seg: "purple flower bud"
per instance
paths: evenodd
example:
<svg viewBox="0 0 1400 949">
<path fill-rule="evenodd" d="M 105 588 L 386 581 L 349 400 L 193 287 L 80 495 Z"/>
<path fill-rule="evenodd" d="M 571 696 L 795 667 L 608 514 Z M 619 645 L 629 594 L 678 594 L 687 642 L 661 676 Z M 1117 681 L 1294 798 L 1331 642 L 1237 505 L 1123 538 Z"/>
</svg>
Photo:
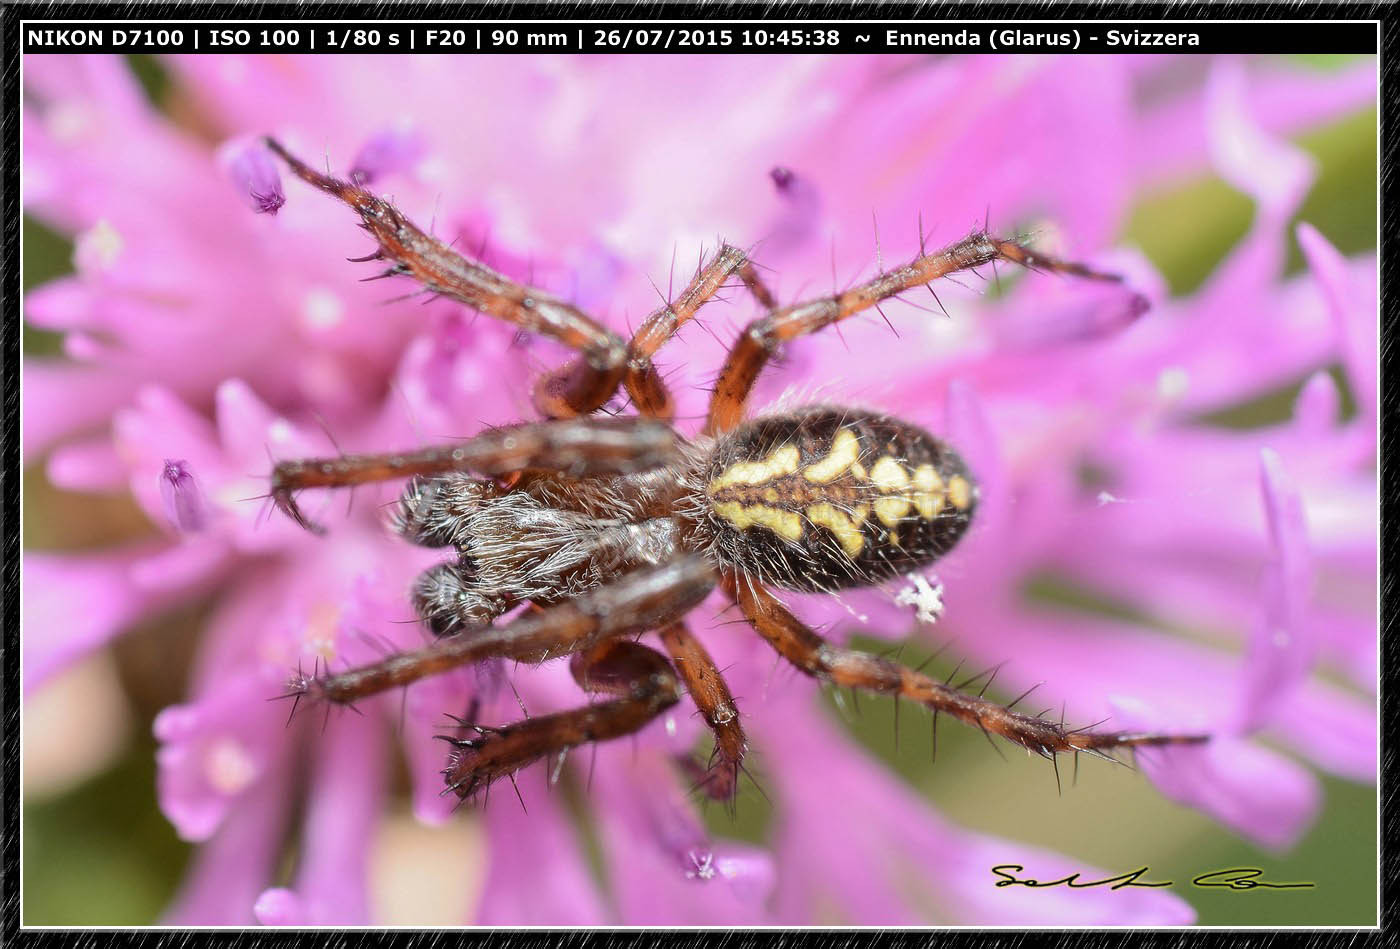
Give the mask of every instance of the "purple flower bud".
<svg viewBox="0 0 1400 949">
<path fill-rule="evenodd" d="M 284 205 L 286 200 L 278 169 L 264 146 L 259 143 L 249 143 L 226 153 L 226 168 L 239 192 L 245 195 L 254 212 L 275 214 Z"/>
<path fill-rule="evenodd" d="M 196 480 L 184 460 L 166 459 L 160 478 L 160 493 L 167 517 L 174 528 L 183 533 L 197 532 L 203 529 L 207 520 L 204 502 Z"/>
<path fill-rule="evenodd" d="M 426 144 L 421 134 L 413 127 L 397 127 L 377 133 L 363 145 L 353 161 L 349 174 L 350 180 L 359 185 L 368 184 L 383 176 L 412 168 L 426 153 Z"/>
</svg>

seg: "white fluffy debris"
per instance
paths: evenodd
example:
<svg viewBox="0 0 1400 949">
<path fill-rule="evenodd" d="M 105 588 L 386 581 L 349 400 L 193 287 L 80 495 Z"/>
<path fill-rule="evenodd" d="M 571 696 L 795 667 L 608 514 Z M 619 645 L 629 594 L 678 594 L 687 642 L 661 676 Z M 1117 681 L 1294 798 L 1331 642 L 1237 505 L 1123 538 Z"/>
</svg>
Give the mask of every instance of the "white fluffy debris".
<svg viewBox="0 0 1400 949">
<path fill-rule="evenodd" d="M 910 583 L 897 593 L 895 601 L 898 606 L 914 606 L 918 622 L 929 624 L 934 623 L 942 614 L 944 607 L 942 598 L 944 589 L 942 583 L 933 576 L 933 582 L 923 574 L 911 573 L 904 578 Z"/>
</svg>

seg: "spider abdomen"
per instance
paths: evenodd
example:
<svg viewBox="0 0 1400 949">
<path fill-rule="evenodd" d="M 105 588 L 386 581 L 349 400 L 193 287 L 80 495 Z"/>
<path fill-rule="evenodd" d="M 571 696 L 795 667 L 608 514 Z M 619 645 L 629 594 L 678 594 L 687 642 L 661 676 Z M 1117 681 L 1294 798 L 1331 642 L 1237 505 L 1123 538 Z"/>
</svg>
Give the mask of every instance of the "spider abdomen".
<svg viewBox="0 0 1400 949">
<path fill-rule="evenodd" d="M 719 559 L 778 587 L 806 591 L 827 590 L 874 584 L 928 564 L 951 549 L 968 527 L 976 502 L 976 486 L 963 460 L 944 443 L 917 427 L 890 416 L 832 407 L 813 407 L 788 414 L 768 416 L 745 423 L 717 443 L 701 489 L 712 550 Z"/>
</svg>

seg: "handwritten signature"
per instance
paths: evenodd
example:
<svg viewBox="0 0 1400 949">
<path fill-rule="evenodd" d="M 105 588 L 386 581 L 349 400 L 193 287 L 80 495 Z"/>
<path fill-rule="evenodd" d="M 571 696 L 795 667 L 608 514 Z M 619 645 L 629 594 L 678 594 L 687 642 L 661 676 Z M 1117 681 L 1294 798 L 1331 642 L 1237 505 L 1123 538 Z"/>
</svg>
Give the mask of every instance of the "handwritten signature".
<svg viewBox="0 0 1400 949">
<path fill-rule="evenodd" d="M 1140 879 L 1150 872 L 1147 865 L 1122 874 L 1095 880 L 1083 880 L 1078 872 L 1058 879 L 1043 881 L 1032 878 L 1019 878 L 1014 874 L 1025 872 L 1024 866 L 1015 864 L 1001 864 L 990 869 L 997 876 L 996 887 L 1023 886 L 1030 888 L 1044 888 L 1062 886 L 1073 888 L 1089 888 L 1107 886 L 1113 890 L 1129 887 L 1159 888 L 1174 886 L 1173 881 L 1145 881 Z M 1240 867 L 1205 872 L 1194 877 L 1190 883 L 1199 888 L 1222 888 L 1232 890 L 1310 888 L 1316 885 L 1311 882 L 1276 883 L 1259 879 L 1264 871 L 1260 868 Z"/>
</svg>

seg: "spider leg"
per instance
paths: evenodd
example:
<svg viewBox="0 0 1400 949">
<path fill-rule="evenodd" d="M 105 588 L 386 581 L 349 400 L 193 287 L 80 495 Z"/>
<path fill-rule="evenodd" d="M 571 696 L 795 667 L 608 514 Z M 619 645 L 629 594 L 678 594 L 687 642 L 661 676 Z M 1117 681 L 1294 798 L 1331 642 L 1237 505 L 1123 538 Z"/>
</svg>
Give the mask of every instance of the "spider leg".
<svg viewBox="0 0 1400 949">
<path fill-rule="evenodd" d="M 725 243 L 705 266 L 696 272 L 690 283 L 677 298 L 651 314 L 636 332 L 629 343 L 627 372 L 624 381 L 627 391 L 642 415 L 670 420 L 674 414 L 674 402 L 664 382 L 652 363 L 654 354 L 723 287 L 727 279 L 736 272 L 765 307 L 772 308 L 772 298 L 760 281 L 755 268 L 743 251 Z"/>
<path fill-rule="evenodd" d="M 717 764 L 700 778 L 706 795 L 715 800 L 731 801 L 737 789 L 737 776 L 747 748 L 747 744 L 737 708 L 728 686 L 709 654 L 682 622 L 674 622 L 659 631 L 660 638 L 693 701 L 714 735 Z"/>
<path fill-rule="evenodd" d="M 807 674 L 843 686 L 906 698 L 931 708 L 936 714 L 944 712 L 989 734 L 994 733 L 1043 756 L 1051 757 L 1060 752 L 1088 752 L 1107 757 L 1103 752 L 1125 747 L 1200 743 L 1209 740 L 1207 735 L 1106 732 L 1068 729 L 1055 721 L 1020 714 L 981 696 L 965 693 L 897 663 L 865 652 L 833 646 L 800 621 L 767 590 L 756 583 L 736 580 L 726 576 L 726 586 L 748 620 L 782 657 Z"/>
<path fill-rule="evenodd" d="M 610 638 L 646 631 L 675 620 L 701 601 L 715 585 L 714 571 L 702 557 L 688 556 L 662 565 L 637 571 L 579 597 L 517 617 L 499 626 L 480 627 L 445 637 L 418 650 L 390 656 L 380 661 L 334 675 L 319 677 L 294 676 L 288 694 L 308 694 L 335 704 L 346 704 L 459 666 L 495 657 L 531 662 L 573 653 Z"/>
<path fill-rule="evenodd" d="M 616 696 L 611 700 L 549 715 L 530 718 L 498 728 L 476 729 L 472 737 L 436 736 L 454 746 L 445 775 L 448 789 L 465 799 L 501 776 L 510 775 L 532 762 L 586 743 L 604 741 L 634 733 L 681 699 L 681 686 L 668 660 L 659 652 L 631 641 L 613 639 L 595 645 L 574 655 L 570 668 L 578 684 L 588 692 Z"/>
<path fill-rule="evenodd" d="M 623 339 L 577 308 L 539 290 L 518 283 L 476 261 L 470 260 L 424 231 L 386 201 L 358 185 L 319 172 L 291 154 L 270 136 L 263 141 L 300 178 L 343 202 L 359 214 L 363 226 L 378 242 L 378 250 L 368 258 L 388 260 L 391 265 L 382 276 L 409 275 L 432 293 L 453 299 L 525 330 L 548 336 L 580 352 L 582 359 L 537 381 L 534 392 L 535 407 L 547 417 L 562 418 L 588 414 L 600 406 L 616 391 L 626 369 L 627 347 Z"/>
<path fill-rule="evenodd" d="M 743 421 L 745 405 L 757 377 L 782 344 L 844 320 L 906 290 L 930 283 L 938 278 L 1002 259 L 1032 269 L 1068 274 L 1090 279 L 1121 283 L 1121 277 L 1091 269 L 1085 265 L 1041 255 L 1019 243 L 994 236 L 984 230 L 935 252 L 920 256 L 907 265 L 883 273 L 866 282 L 839 293 L 777 309 L 751 322 L 731 349 L 718 377 L 705 430 L 708 435 L 728 431 Z"/>
<path fill-rule="evenodd" d="M 277 507 L 303 527 L 320 533 L 321 528 L 306 518 L 295 502 L 294 494 L 303 489 L 347 486 L 416 475 L 424 476 L 469 470 L 495 476 L 531 468 L 549 469 L 577 476 L 623 474 L 661 467 L 680 458 L 675 434 L 665 423 L 633 418 L 581 418 L 521 424 L 491 430 L 464 441 L 400 452 L 356 455 L 279 462 L 274 468 L 270 493 Z"/>
</svg>

